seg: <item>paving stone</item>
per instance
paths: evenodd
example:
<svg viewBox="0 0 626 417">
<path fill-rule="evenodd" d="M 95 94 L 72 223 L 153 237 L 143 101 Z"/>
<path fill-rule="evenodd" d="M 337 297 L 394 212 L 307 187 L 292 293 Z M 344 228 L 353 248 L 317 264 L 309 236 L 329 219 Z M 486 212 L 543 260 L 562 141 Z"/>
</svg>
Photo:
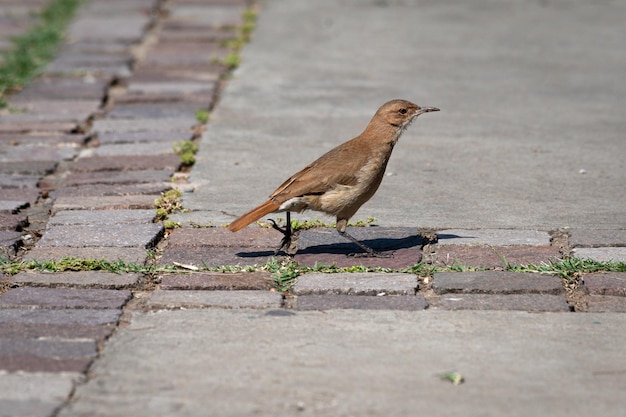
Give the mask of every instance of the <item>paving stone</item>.
<svg viewBox="0 0 626 417">
<path fill-rule="evenodd" d="M 311 295 L 302 295 L 297 297 L 296 304 L 296 310 L 318 310 L 341 309 L 391 310 L 407 310 L 412 311 L 419 310 L 423 310 L 428 307 L 428 303 L 424 297 L 420 294 L 403 296 L 362 296 L 348 295 L 326 294 L 322 295 L 316 294 Z"/>
<path fill-rule="evenodd" d="M 75 382 L 82 380 L 83 376 L 71 373 L 54 374 L 50 373 L 3 373 L 0 377 L 0 415 L 8 417 L 28 417 L 53 416 L 57 410 L 69 397 L 73 390 Z"/>
<path fill-rule="evenodd" d="M 115 105 L 111 111 L 107 114 L 107 118 L 112 119 L 143 119 L 169 117 L 182 118 L 186 117 L 190 119 L 191 124 L 196 123 L 195 115 L 202 107 L 195 103 L 178 102 L 176 103 L 137 103 L 119 104 Z M 216 76 L 214 81 L 219 81 Z"/>
<path fill-rule="evenodd" d="M 0 188 L 27 188 L 36 189 L 37 185 L 39 181 L 40 177 L 39 175 L 30 175 L 26 174 L 16 175 L 5 174 L 0 171 Z"/>
<path fill-rule="evenodd" d="M 282 238 L 280 233 L 270 228 L 250 227 L 234 233 L 223 227 L 211 227 L 209 228 L 181 228 L 173 230 L 169 236 L 168 241 L 168 246 L 208 246 L 231 247 L 248 248 L 246 247 L 259 248 L 263 248 L 277 246 Z"/>
<path fill-rule="evenodd" d="M 148 256 L 146 250 L 141 248 L 96 247 L 79 248 L 69 247 L 36 247 L 29 250 L 23 258 L 26 262 L 31 260 L 42 261 L 59 260 L 68 257 L 80 259 L 91 259 L 115 261 L 123 261 L 129 263 L 142 264 L 146 261 Z"/>
<path fill-rule="evenodd" d="M 55 132 L 48 134 L 0 134 L 0 146 L 50 146 L 76 148 L 82 146 L 86 141 L 89 136 L 84 134 L 64 134 Z"/>
<path fill-rule="evenodd" d="M 139 184 L 102 184 L 66 187 L 62 187 L 59 189 L 50 190 L 50 195 L 58 201 L 59 198 L 70 198 L 65 202 L 72 205 L 72 209 L 80 209 L 80 201 L 70 199 L 73 197 L 78 197 L 85 198 L 94 197 L 93 204 L 89 207 L 102 206 L 102 201 L 107 199 L 107 197 L 131 197 L 144 195 L 159 196 L 164 192 L 173 188 L 171 183 L 158 183 L 154 184 L 148 183 L 141 183 Z M 133 206 L 137 206 L 137 201 L 132 199 L 127 202 Z M 125 208 L 119 206 L 119 199 L 113 199 L 118 209 Z M 149 200 L 147 198 L 140 203 L 143 205 Z M 138 208 L 146 208 L 144 207 L 135 207 Z"/>
<path fill-rule="evenodd" d="M 75 161 L 72 167 L 72 172 L 99 171 L 119 171 L 142 170 L 154 170 L 159 169 L 174 172 L 178 170 L 181 164 L 181 157 L 173 153 L 160 155 L 126 155 L 104 156 L 81 157 Z"/>
<path fill-rule="evenodd" d="M 363 243 L 378 251 L 384 251 L 404 248 L 421 247 L 423 241 L 415 228 L 405 228 L 399 227 L 395 228 L 385 227 L 372 226 L 368 227 L 348 227 L 347 232 Z M 312 228 L 314 229 L 303 230 L 298 237 L 298 247 L 302 253 L 327 253 L 332 248 L 333 253 L 344 253 L 363 252 L 358 247 L 343 237 L 333 228 Z"/>
<path fill-rule="evenodd" d="M 626 297 L 620 296 L 592 295 L 587 298 L 588 304 L 587 312 L 604 313 L 612 312 L 619 313 L 626 313 Z"/>
<path fill-rule="evenodd" d="M 317 273 L 310 273 L 299 276 L 296 283 L 292 288 L 292 292 L 297 295 L 310 294 L 337 294 L 360 295 L 377 295 L 381 294 L 392 295 L 414 295 L 418 287 L 418 281 L 416 276 L 412 274 L 370 273 L 337 273 L 333 274 Z"/>
<path fill-rule="evenodd" d="M 105 227 L 98 224 L 70 225 L 63 225 L 53 226 L 48 229 L 37 243 L 37 247 L 123 247 L 150 248 L 154 246 L 163 235 L 164 231 L 163 225 L 151 223 L 147 224 L 134 224 L 110 224 Z"/>
<path fill-rule="evenodd" d="M 296 253 L 294 258 L 299 264 L 312 267 L 316 265 L 333 265 L 337 267 L 348 267 L 357 266 L 399 269 L 410 267 L 421 261 L 422 257 L 422 251 L 418 246 L 411 248 L 402 248 L 394 250 L 383 251 L 383 253 L 393 255 L 390 257 L 359 257 L 351 256 L 338 250 L 339 253 L 333 253 L 334 248 L 330 248 L 328 253 L 308 253 L 306 251 Z M 353 251 L 357 252 L 358 248 L 355 246 Z"/>
<path fill-rule="evenodd" d="M 622 296 L 626 296 L 626 273 L 622 272 L 610 272 L 606 273 L 598 273 L 586 274 L 583 278 L 585 291 L 592 295 Z"/>
<path fill-rule="evenodd" d="M 23 286 L 45 286 L 49 287 L 60 286 L 84 287 L 108 289 L 118 289 L 127 288 L 136 285 L 142 278 L 142 274 L 134 273 L 122 273 L 120 274 L 108 272 L 94 271 L 78 271 L 76 272 L 44 273 L 32 272 L 24 272 L 14 275 L 11 279 L 11 283 Z"/>
<path fill-rule="evenodd" d="M 500 294 L 442 294 L 440 299 L 437 304 L 438 308 L 449 310 L 513 310 L 545 312 L 566 312 L 570 310 L 565 297 L 561 296 L 545 294 L 510 294 L 506 295 Z"/>
<path fill-rule="evenodd" d="M 29 206 L 29 202 L 24 200 L 8 200 L 0 199 L 0 212 L 10 212 L 4 214 L 16 213 L 20 210 L 27 208 Z"/>
<path fill-rule="evenodd" d="M 22 240 L 22 232 L 6 231 L 0 230 L 0 260 L 8 258 L 12 258 L 21 244 Z"/>
<path fill-rule="evenodd" d="M 170 181 L 173 172 L 168 170 L 140 170 L 142 171 L 108 172 L 90 172 L 72 173 L 66 178 L 64 184 L 68 186 L 92 184 L 130 184 L 156 182 L 166 182 Z"/>
<path fill-rule="evenodd" d="M 115 224 L 146 223 L 152 223 L 155 217 L 155 210 L 139 209 L 136 210 L 124 209 L 122 210 L 68 210 L 60 211 L 51 217 L 48 224 L 51 226 L 62 225 L 93 225 L 98 224 L 102 225 Z"/>
<path fill-rule="evenodd" d="M 210 106 L 215 98 L 215 90 L 216 86 L 204 82 L 205 88 L 190 89 L 178 91 L 172 87 L 178 83 L 171 82 L 172 88 L 162 88 L 159 90 L 151 83 L 148 85 L 143 85 L 144 89 L 150 87 L 149 91 L 136 89 L 121 95 L 114 96 L 114 101 L 116 104 L 123 103 L 135 103 L 150 102 L 154 103 L 163 102 L 189 102 L 198 103 L 205 106 Z M 155 119 L 136 119 L 137 125 L 150 126 L 150 130 L 157 130 L 171 131 L 173 127 L 166 123 L 156 123 Z M 107 131 L 136 131 L 137 129 L 132 123 L 120 124 L 116 124 L 111 123 L 105 126 Z M 196 71 L 205 71 L 205 65 L 195 68 Z M 187 67 L 188 72 L 193 70 Z M 192 84 L 200 84 L 196 82 Z M 181 123 L 182 119 L 178 121 Z"/>
<path fill-rule="evenodd" d="M 0 134 L 42 134 L 46 132 L 55 133 L 62 133 L 69 134 L 77 129 L 77 123 L 71 122 L 57 122 L 53 121 L 47 122 L 40 122 L 32 121 L 30 122 L 15 122 L 8 124 L 0 124 Z"/>
<path fill-rule="evenodd" d="M 148 23 L 148 17 L 137 13 L 130 13 L 126 15 L 117 15 L 114 19 L 106 18 L 102 16 L 92 16 L 86 15 L 74 20 L 68 30 L 68 35 L 69 39 L 92 40 L 102 42 L 112 42 L 116 41 L 137 42 L 141 39 L 145 28 Z"/>
<path fill-rule="evenodd" d="M 274 285 L 270 272 L 253 272 L 231 273 L 203 273 L 171 274 L 166 274 L 162 276 L 159 288 L 163 290 L 270 290 Z"/>
<path fill-rule="evenodd" d="M 254 308 L 258 309 L 275 308 L 280 308 L 282 305 L 282 296 L 279 292 L 265 291 L 250 291 L 246 290 L 236 291 L 193 291 L 178 290 L 174 291 L 156 291 L 152 293 L 148 302 L 148 306 L 155 309 L 172 308 L 199 308 L 210 307 L 233 308 Z"/>
<path fill-rule="evenodd" d="M 149 195 L 138 194 L 140 195 L 106 196 L 66 197 L 59 197 L 55 202 L 53 209 L 53 213 L 65 210 L 106 210 L 129 209 L 150 209 L 154 208 L 155 199 L 159 197 L 159 194 Z"/>
<path fill-rule="evenodd" d="M 47 357 L 43 357 L 25 354 L 10 354 L 0 355 L 0 370 L 8 372 L 70 372 L 83 373 L 87 371 L 89 366 L 93 359 L 92 357 L 87 357 L 63 359 Z"/>
<path fill-rule="evenodd" d="M 23 338 L 43 339 L 45 338 L 68 339 L 92 339 L 99 343 L 111 335 L 116 327 L 115 323 L 99 325 L 56 324 L 31 324 L 4 322 L 0 328 L 0 338 L 8 339 Z M 3 312 L 12 310 L 0 310 L 0 316 Z M 78 312 L 84 310 L 74 310 Z"/>
<path fill-rule="evenodd" d="M 3 188 L 0 191 L 0 200 L 5 201 L 18 201 L 20 209 L 24 207 L 26 203 L 32 206 L 37 200 L 39 196 L 39 190 L 35 188 L 29 189 Z"/>
<path fill-rule="evenodd" d="M 31 326 L 38 329 L 43 336 L 50 336 L 55 334 L 56 329 L 62 328 L 91 329 L 97 327 L 115 326 L 121 314 L 121 310 L 113 309 L 57 309 L 53 310 L 35 309 L 23 309 L 0 309 L 0 332 L 4 332 L 10 325 L 18 325 L 25 329 Z M 31 337 L 24 333 L 21 337 Z M 81 337 L 80 334 L 71 337 Z M 66 337 L 61 334 L 57 337 Z M 70 331 L 67 329 L 63 331 Z"/>
<path fill-rule="evenodd" d="M 608 230 L 598 229 L 572 229 L 570 232 L 569 242 L 571 247 L 621 247 L 626 246 L 626 229 L 612 229 Z"/>
<path fill-rule="evenodd" d="M 27 372 L 84 372 L 97 353 L 96 344 L 94 340 L 61 340 L 39 339 L 27 339 L 13 338 L 11 339 L 0 339 L 0 369 L 10 372 L 22 371 Z"/>
<path fill-rule="evenodd" d="M 99 109 L 101 102 L 101 98 L 94 100 L 60 100 L 46 99 L 38 98 L 40 99 L 22 100 L 18 102 L 12 100 L 11 105 L 16 108 L 17 112 L 2 116 L 0 120 L 0 124 L 8 124 L 24 122 L 72 122 L 77 124 L 82 123 L 93 113 Z"/>
<path fill-rule="evenodd" d="M 145 130 L 147 131 L 125 132 L 97 132 L 97 139 L 101 145 L 108 144 L 134 143 L 145 142 L 152 142 L 163 141 L 169 143 L 173 143 L 178 141 L 191 139 L 192 133 L 178 130 L 169 130 L 155 131 Z"/>
<path fill-rule="evenodd" d="M 159 34 L 159 40 L 162 42 L 172 43 L 177 42 L 185 42 L 189 41 L 194 42 L 203 42 L 207 43 L 211 42 L 222 43 L 227 41 L 233 39 L 234 33 L 220 29 L 213 29 L 200 26 L 195 26 L 183 25 L 178 22 L 171 22 L 165 19 L 162 29 Z"/>
<path fill-rule="evenodd" d="M 20 93 L 11 97 L 11 103 L 19 104 L 23 100 L 29 100 L 35 98 L 46 97 L 47 99 L 58 100 L 89 99 L 100 99 L 104 96 L 108 84 L 108 80 L 98 79 L 92 76 L 73 76 L 66 74 L 67 75 L 54 77 L 45 75 L 29 82 Z"/>
<path fill-rule="evenodd" d="M 58 165 L 58 161 L 66 158 L 60 158 L 52 160 L 37 160 L 33 161 L 23 160 L 17 160 L 5 162 L 1 162 L 0 168 L 0 172 L 11 175 L 34 175 L 39 177 L 52 174 Z"/>
<path fill-rule="evenodd" d="M 451 245 L 481 245 L 504 246 L 521 246 L 525 245 L 536 246 L 550 246 L 550 236 L 547 232 L 531 230 L 490 229 L 479 229 L 475 230 L 459 229 L 448 229 L 438 232 L 438 245 L 442 246 Z"/>
<path fill-rule="evenodd" d="M 221 78 L 228 70 L 226 66 L 217 62 L 213 62 L 208 65 L 190 65 L 171 67 L 159 67 L 143 65 L 139 63 L 133 75 L 131 82 L 144 82 L 148 83 L 163 82 L 196 82 L 213 83 L 218 82 Z M 176 102 L 174 103 L 151 103 L 164 105 L 171 104 L 176 106 L 181 105 L 191 105 L 198 106 L 201 104 L 195 103 Z M 206 108 L 210 107 L 210 102 L 203 103 L 201 108 Z M 121 97 L 125 102 L 125 97 Z"/>
<path fill-rule="evenodd" d="M 105 119 L 97 120 L 93 123 L 92 130 L 98 132 L 119 132 L 117 133 L 148 131 L 154 132 L 163 131 L 171 132 L 172 131 L 191 132 L 194 125 L 199 123 L 186 117 L 181 118 L 171 117 L 172 118 L 150 119 L 135 119 L 131 120 L 123 119 Z M 172 93 L 171 96 L 176 96 L 181 95 Z"/>
<path fill-rule="evenodd" d="M 73 158 L 77 155 L 77 150 L 71 147 L 63 147 L 56 145 L 50 145 L 41 144 L 34 146 L 10 146 L 0 150 L 0 162 L 2 162 L 2 171 L 7 172 L 6 164 L 12 162 L 15 164 L 26 162 L 46 162 L 54 168 L 59 160 L 68 160 Z M 15 167 L 10 170 L 13 172 L 22 172 L 31 170 L 22 168 Z M 38 168 L 37 173 L 43 171 Z"/>
<path fill-rule="evenodd" d="M 230 3 L 226 5 L 185 4 L 179 5 L 172 10 L 166 21 L 170 23 L 175 23 L 193 26 L 200 26 L 208 28 L 219 28 L 227 26 L 236 26 L 241 24 L 241 16 L 244 10 L 245 4 L 234 4 Z"/>
<path fill-rule="evenodd" d="M 225 56 L 230 52 L 229 48 L 219 43 L 194 43 L 190 41 L 185 43 L 177 42 L 170 43 L 161 41 L 157 48 L 150 50 L 142 60 L 142 65 L 147 65 L 159 67 L 176 67 L 177 64 L 181 66 L 192 65 L 209 65 L 221 57 Z"/>
<path fill-rule="evenodd" d="M 626 247 L 602 247 L 600 248 L 575 248 L 573 251 L 573 255 L 579 258 L 595 260 L 595 261 L 604 262 L 609 261 L 626 262 Z"/>
<path fill-rule="evenodd" d="M 24 287 L 22 288 L 14 288 L 0 295 L 0 308 L 49 308 L 54 309 L 73 308 L 96 309 L 119 309 L 130 299 L 131 295 L 129 290 L 85 289 L 45 288 L 38 288 Z"/>
<path fill-rule="evenodd" d="M 517 294 L 524 293 L 549 294 L 558 295 L 564 293 L 564 289 L 561 279 L 552 275 L 547 275 L 527 273 L 520 273 L 504 271 L 481 271 L 479 272 L 447 272 L 435 273 L 433 278 L 432 287 L 436 294 L 453 293 L 472 293 L 495 294 Z"/>
<path fill-rule="evenodd" d="M 231 247 L 222 248 L 218 247 L 188 246 L 178 246 L 170 247 L 168 246 L 164 251 L 160 264 L 165 265 L 176 262 L 198 266 L 205 265 L 209 267 L 227 265 L 251 266 L 264 264 L 274 256 L 274 248 L 256 248 L 252 252 L 249 248 Z"/>
<path fill-rule="evenodd" d="M 82 158 L 86 158 L 94 156 L 126 156 L 131 157 L 159 155 L 167 155 L 167 154 L 175 156 L 172 143 L 158 141 L 156 142 L 146 142 L 122 144 L 105 145 L 95 148 L 89 148 L 81 151 L 80 156 Z M 133 163 L 132 159 L 127 159 L 128 165 L 132 167 Z M 154 168 L 165 169 L 162 167 L 157 167 Z M 138 168 L 132 168 L 132 170 L 136 170 Z M 177 160 L 181 160 L 179 156 Z"/>
<path fill-rule="evenodd" d="M 28 225 L 28 217 L 24 212 L 14 214 L 4 211 L 0 211 L 0 230 L 7 231 L 20 231 Z M 2 203 L 0 200 L 0 205 Z"/>
<path fill-rule="evenodd" d="M 457 263 L 462 265 L 488 268 L 503 267 L 503 258 L 510 264 L 524 265 L 529 264 L 538 264 L 561 258 L 558 247 L 546 246 L 508 246 L 492 247 L 457 245 L 446 245 L 437 247 L 436 265 L 443 265 L 448 266 Z"/>
</svg>

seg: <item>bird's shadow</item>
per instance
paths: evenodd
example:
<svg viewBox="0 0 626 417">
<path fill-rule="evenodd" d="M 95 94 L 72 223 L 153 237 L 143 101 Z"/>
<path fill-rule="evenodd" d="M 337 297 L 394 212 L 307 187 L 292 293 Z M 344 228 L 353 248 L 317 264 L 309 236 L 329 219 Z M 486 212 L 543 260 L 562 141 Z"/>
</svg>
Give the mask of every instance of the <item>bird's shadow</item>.
<svg viewBox="0 0 626 417">
<path fill-rule="evenodd" d="M 350 242 L 335 242 L 324 244 L 315 244 L 307 239 L 304 243 L 303 248 L 299 248 L 295 255 L 316 254 L 332 254 L 343 255 L 364 253 L 364 251 L 355 244 Z M 406 249 L 414 247 L 420 247 L 423 243 L 422 237 L 416 234 L 398 238 L 392 238 L 388 237 L 380 238 L 359 240 L 366 245 L 378 252 L 383 252 L 402 249 Z M 236 256 L 244 258 L 267 257 L 275 255 L 275 251 L 265 250 L 256 250 L 248 252 L 238 252 Z"/>
</svg>

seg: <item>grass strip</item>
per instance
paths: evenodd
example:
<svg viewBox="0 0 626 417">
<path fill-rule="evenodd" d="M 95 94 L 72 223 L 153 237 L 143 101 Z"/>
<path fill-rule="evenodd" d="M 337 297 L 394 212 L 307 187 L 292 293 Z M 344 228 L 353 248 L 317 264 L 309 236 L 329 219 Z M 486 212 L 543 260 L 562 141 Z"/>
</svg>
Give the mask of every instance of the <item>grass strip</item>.
<svg viewBox="0 0 626 417">
<path fill-rule="evenodd" d="M 431 276 L 438 272 L 455 272 L 489 270 L 485 268 L 456 264 L 448 266 L 436 266 L 421 262 L 410 267 L 397 270 L 388 268 L 357 266 L 347 267 L 337 267 L 333 265 L 317 264 L 312 267 L 303 266 L 292 260 L 279 260 L 275 258 L 268 260 L 265 264 L 250 266 L 236 266 L 228 265 L 212 267 L 205 265 L 192 272 L 181 268 L 175 265 L 141 265 L 119 261 L 113 261 L 89 259 L 65 258 L 55 261 L 27 261 L 15 262 L 0 260 L 0 272 L 10 276 L 25 271 L 51 272 L 74 271 L 105 271 L 117 273 L 139 273 L 153 275 L 161 273 L 230 272 L 242 272 L 267 271 L 271 273 L 275 283 L 275 288 L 280 291 L 286 291 L 294 284 L 297 277 L 303 274 L 315 272 L 330 273 L 350 272 L 348 273 L 365 272 L 390 273 L 395 272 L 410 273 L 422 276 Z M 552 261 L 548 263 L 521 265 L 508 264 L 506 270 L 517 272 L 527 272 L 557 275 L 566 280 L 578 278 L 582 273 L 605 272 L 626 272 L 626 262 L 609 261 L 603 262 L 588 259 L 571 257 L 566 259 Z"/>
<path fill-rule="evenodd" d="M 39 22 L 23 35 L 12 38 L 14 48 L 2 54 L 2 63 L 0 67 L 0 108 L 7 107 L 6 95 L 19 90 L 23 86 L 31 79 L 39 74 L 48 62 L 53 58 L 59 44 L 63 38 L 65 30 L 82 0 L 51 0 L 39 15 Z"/>
</svg>

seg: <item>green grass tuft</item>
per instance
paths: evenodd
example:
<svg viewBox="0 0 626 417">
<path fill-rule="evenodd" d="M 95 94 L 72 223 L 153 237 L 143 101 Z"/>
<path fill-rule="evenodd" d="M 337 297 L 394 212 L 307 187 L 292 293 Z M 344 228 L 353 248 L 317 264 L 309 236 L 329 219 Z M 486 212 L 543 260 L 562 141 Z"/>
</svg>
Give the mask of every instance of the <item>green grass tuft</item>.
<svg viewBox="0 0 626 417">
<path fill-rule="evenodd" d="M 80 4 L 82 0 L 51 0 L 40 14 L 38 24 L 33 27 L 26 33 L 12 39 L 14 48 L 2 55 L 2 64 L 0 68 L 0 108 L 8 106 L 4 95 L 17 91 L 31 79 L 39 74 L 48 62 L 54 57 L 58 44 L 62 41 L 65 29 L 71 20 L 76 10 Z"/>
</svg>

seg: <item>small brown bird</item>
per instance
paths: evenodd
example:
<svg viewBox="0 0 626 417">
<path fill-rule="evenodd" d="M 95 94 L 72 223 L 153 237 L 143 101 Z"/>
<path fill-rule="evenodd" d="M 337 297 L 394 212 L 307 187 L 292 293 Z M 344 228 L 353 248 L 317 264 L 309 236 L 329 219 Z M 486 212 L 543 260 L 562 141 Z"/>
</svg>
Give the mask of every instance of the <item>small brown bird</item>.
<svg viewBox="0 0 626 417">
<path fill-rule="evenodd" d="M 440 110 L 433 107 L 422 107 L 405 100 L 392 100 L 381 106 L 375 114 L 364 131 L 357 137 L 334 148 L 284 182 L 270 195 L 269 200 L 238 218 L 228 226 L 229 230 L 235 232 L 266 215 L 275 212 L 287 212 L 287 220 L 285 228 L 280 228 L 272 219 L 273 227 L 285 235 L 277 252 L 290 247 L 292 234 L 290 212 L 301 212 L 308 209 L 336 216 L 336 228 L 339 234 L 353 242 L 366 252 L 368 256 L 382 256 L 346 232 L 348 222 L 361 206 L 375 194 L 383 178 L 386 167 L 394 146 L 403 132 L 419 114 Z"/>
</svg>

